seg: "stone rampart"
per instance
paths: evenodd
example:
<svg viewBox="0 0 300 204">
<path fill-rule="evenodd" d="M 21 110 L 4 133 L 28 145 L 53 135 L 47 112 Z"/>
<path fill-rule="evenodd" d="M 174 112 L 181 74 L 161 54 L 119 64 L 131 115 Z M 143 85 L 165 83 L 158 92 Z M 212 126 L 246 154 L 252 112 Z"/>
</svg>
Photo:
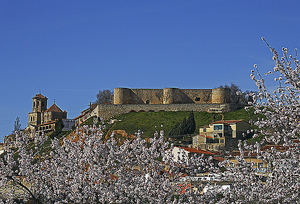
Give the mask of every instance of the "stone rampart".
<svg viewBox="0 0 300 204">
<path fill-rule="evenodd" d="M 226 88 L 206 89 L 181 89 L 175 88 L 153 89 L 140 89 L 118 88 L 114 88 L 114 104 L 221 104 L 230 103 L 230 90 Z"/>
<path fill-rule="evenodd" d="M 114 117 L 119 115 L 131 112 L 149 112 L 170 111 L 185 111 L 206 112 L 214 112 L 215 109 L 219 112 L 227 112 L 233 109 L 233 107 L 229 104 L 117 104 L 119 105 L 113 104 L 114 105 L 106 104 L 99 104 L 98 107 L 98 117 L 100 117 L 106 120 Z"/>
</svg>

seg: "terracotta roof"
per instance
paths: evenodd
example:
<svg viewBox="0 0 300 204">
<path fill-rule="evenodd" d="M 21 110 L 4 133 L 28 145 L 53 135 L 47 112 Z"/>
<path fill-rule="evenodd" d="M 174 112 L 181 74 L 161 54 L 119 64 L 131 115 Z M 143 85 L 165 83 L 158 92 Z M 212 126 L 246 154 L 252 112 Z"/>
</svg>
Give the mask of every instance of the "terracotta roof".
<svg viewBox="0 0 300 204">
<path fill-rule="evenodd" d="M 214 159 L 220 162 L 223 162 L 225 159 L 222 157 L 214 157 Z"/>
<path fill-rule="evenodd" d="M 237 123 L 242 121 L 244 120 L 224 120 L 220 121 L 216 121 L 210 124 L 221 124 L 219 123 L 224 124 L 228 124 Z"/>
<path fill-rule="evenodd" d="M 290 148 L 288 146 L 278 145 L 266 145 L 262 147 L 261 146 L 261 151 L 271 150 L 271 148 L 275 148 L 277 150 L 281 151 L 285 151 Z"/>
<path fill-rule="evenodd" d="M 199 135 L 199 136 L 207 138 L 211 138 L 214 139 L 214 137 L 213 136 L 203 135 Z"/>
<path fill-rule="evenodd" d="M 256 157 L 257 155 L 257 153 L 256 152 L 252 152 L 252 153 L 248 151 L 244 151 L 244 157 Z M 233 151 L 231 152 L 229 157 L 231 157 L 240 156 L 240 152 L 238 151 Z"/>
<path fill-rule="evenodd" d="M 194 153 L 207 154 L 213 155 L 217 153 L 215 153 L 209 152 L 204 150 L 194 149 L 196 148 L 184 147 L 177 147 L 183 149 L 191 153 Z"/>
<path fill-rule="evenodd" d="M 41 94 L 35 94 L 37 95 L 33 98 L 47 98 Z"/>
<path fill-rule="evenodd" d="M 54 103 L 51 107 L 46 110 L 46 112 L 64 112 L 55 104 Z"/>
</svg>

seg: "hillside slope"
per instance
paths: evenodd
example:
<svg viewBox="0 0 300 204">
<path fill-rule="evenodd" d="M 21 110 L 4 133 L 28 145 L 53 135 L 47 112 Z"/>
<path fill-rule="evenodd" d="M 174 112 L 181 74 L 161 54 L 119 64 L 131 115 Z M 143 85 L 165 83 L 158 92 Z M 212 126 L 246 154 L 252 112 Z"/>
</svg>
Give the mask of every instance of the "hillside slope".
<svg viewBox="0 0 300 204">
<path fill-rule="evenodd" d="M 175 126 L 175 124 L 182 121 L 184 117 L 188 117 L 190 112 L 185 112 L 181 111 L 175 112 L 167 112 L 163 111 L 161 112 L 135 112 L 124 114 L 120 116 L 116 117 L 116 119 L 121 121 L 116 122 L 111 126 L 110 130 L 125 130 L 129 134 L 133 134 L 139 130 L 143 131 L 143 137 L 152 137 L 155 131 L 163 129 L 165 131 L 165 135 L 167 135 L 171 128 Z M 221 120 L 223 115 L 214 113 L 200 112 L 194 112 L 194 114 L 196 125 L 196 130 L 195 134 L 199 132 L 199 127 L 206 125 L 214 121 Z M 242 119 L 246 121 L 253 119 L 254 115 L 252 111 L 248 113 L 244 109 L 240 109 L 235 111 L 224 113 L 224 120 L 229 120 Z"/>
</svg>

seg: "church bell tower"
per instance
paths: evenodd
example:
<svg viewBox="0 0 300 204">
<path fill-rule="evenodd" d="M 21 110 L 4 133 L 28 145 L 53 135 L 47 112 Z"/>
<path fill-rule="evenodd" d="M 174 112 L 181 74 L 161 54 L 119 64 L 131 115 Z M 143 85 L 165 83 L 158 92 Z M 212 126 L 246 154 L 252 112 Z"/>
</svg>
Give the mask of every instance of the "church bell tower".
<svg viewBox="0 0 300 204">
<path fill-rule="evenodd" d="M 40 124 L 42 120 L 43 114 L 47 109 L 47 100 L 49 99 L 41 94 L 37 94 L 35 95 L 37 96 L 33 97 L 33 101 L 32 112 L 30 113 L 29 114 L 28 126 L 31 125 L 36 126 Z"/>
</svg>

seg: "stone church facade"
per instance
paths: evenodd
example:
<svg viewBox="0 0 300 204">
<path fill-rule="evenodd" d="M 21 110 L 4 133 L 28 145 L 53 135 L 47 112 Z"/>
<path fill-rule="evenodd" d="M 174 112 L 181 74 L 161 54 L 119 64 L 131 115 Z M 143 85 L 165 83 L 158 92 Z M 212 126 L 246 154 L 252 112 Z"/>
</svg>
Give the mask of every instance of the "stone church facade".
<svg viewBox="0 0 300 204">
<path fill-rule="evenodd" d="M 57 120 L 62 119 L 66 119 L 67 117 L 67 113 L 66 111 L 62 111 L 55 103 L 47 109 L 47 100 L 49 99 L 41 94 L 37 94 L 35 95 L 37 96 L 33 97 L 33 101 L 32 112 L 29 113 L 28 126 L 29 129 L 36 132 L 40 134 L 49 132 L 55 130 L 55 124 Z"/>
</svg>

